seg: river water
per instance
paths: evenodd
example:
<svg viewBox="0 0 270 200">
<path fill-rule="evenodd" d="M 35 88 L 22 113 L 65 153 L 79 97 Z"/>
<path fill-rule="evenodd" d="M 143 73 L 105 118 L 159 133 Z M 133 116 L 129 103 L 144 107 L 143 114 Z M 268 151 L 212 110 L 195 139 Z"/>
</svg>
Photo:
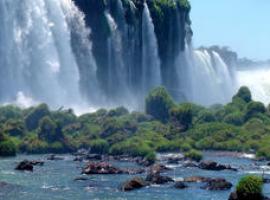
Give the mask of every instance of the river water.
<svg viewBox="0 0 270 200">
<path fill-rule="evenodd" d="M 86 163 L 73 162 L 73 156 L 65 156 L 65 160 L 55 161 L 45 161 L 44 166 L 34 166 L 34 172 L 22 172 L 14 170 L 16 163 L 25 159 L 46 159 L 46 155 L 21 155 L 14 158 L 6 158 L 0 159 L 0 182 L 8 182 L 9 186 L 0 187 L 0 199 L 11 200 L 62 200 L 83 200 L 87 199 L 104 200 L 120 200 L 129 199 L 133 200 L 140 199 L 172 200 L 176 199 L 187 200 L 226 200 L 238 181 L 243 175 L 251 173 L 262 174 L 263 168 L 266 177 L 270 175 L 270 168 L 265 167 L 265 162 L 256 162 L 246 158 L 235 157 L 228 155 L 206 152 L 204 158 L 206 160 L 213 160 L 225 164 L 229 164 L 240 169 L 236 172 L 232 171 L 208 171 L 195 168 L 182 168 L 181 165 L 169 165 L 174 169 L 164 173 L 176 179 L 197 175 L 209 177 L 219 177 L 224 178 L 233 183 L 234 187 L 228 191 L 209 191 L 200 189 L 201 184 L 192 184 L 188 189 L 180 190 L 173 188 L 173 184 L 160 185 L 153 185 L 139 190 L 135 190 L 131 192 L 122 192 L 118 189 L 120 184 L 126 180 L 132 177 L 132 175 L 98 175 L 84 176 L 89 179 L 85 181 L 74 181 L 74 178 L 81 177 L 81 169 Z M 124 167 L 137 167 L 134 163 L 124 162 L 115 162 L 114 165 Z M 264 193 L 269 196 L 270 194 L 270 185 L 264 185 Z"/>
</svg>

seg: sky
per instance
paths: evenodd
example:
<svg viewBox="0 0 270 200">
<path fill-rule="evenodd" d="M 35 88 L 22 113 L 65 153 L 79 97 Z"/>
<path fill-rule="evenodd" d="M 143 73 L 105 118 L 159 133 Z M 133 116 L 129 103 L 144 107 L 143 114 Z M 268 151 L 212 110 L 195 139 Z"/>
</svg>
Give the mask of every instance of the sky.
<svg viewBox="0 0 270 200">
<path fill-rule="evenodd" d="M 192 27 L 194 34 L 193 41 L 194 47 L 216 45 L 227 46 L 238 53 L 239 57 L 245 57 L 257 60 L 263 60 L 270 59 L 270 0 L 190 0 L 192 8 L 191 13 Z"/>
</svg>

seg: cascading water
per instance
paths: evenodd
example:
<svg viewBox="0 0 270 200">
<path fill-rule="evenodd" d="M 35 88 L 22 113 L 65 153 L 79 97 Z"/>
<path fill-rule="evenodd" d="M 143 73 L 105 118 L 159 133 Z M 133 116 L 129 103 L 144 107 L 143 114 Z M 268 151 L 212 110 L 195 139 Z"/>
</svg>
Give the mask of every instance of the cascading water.
<svg viewBox="0 0 270 200">
<path fill-rule="evenodd" d="M 62 106 L 91 105 L 96 108 L 100 107 L 125 106 L 131 109 L 142 109 L 144 97 L 150 89 L 163 84 L 177 101 L 190 101 L 205 105 L 228 102 L 239 85 L 235 81 L 253 88 L 248 82 L 252 77 L 244 71 L 236 72 L 232 69 L 228 65 L 216 51 L 208 50 L 193 50 L 189 41 L 187 34 L 190 30 L 187 13 L 180 9 L 173 9 L 161 22 L 151 16 L 157 17 L 151 1 L 144 2 L 115 0 L 102 1 L 70 0 L 1 0 L 0 5 L 0 63 L 1 69 L 0 92 L 1 102 L 16 102 L 27 105 L 36 102 L 45 102 L 54 107 Z M 254 96 L 269 102 L 264 84 L 266 82 L 262 81 L 262 88 L 255 87 L 258 92 Z M 81 8 L 84 14 L 75 6 L 74 2 Z M 162 34 L 159 33 L 162 26 Z M 157 21 L 164 24 L 157 24 Z"/>
<path fill-rule="evenodd" d="M 270 84 L 269 80 L 270 74 L 270 66 L 255 66 L 257 67 L 243 69 L 239 70 L 236 72 L 236 76 L 238 83 L 239 86 L 245 85 L 246 86 L 251 90 L 253 99 L 257 101 L 260 101 L 267 105 L 270 103 Z"/>
<path fill-rule="evenodd" d="M 209 52 L 206 50 L 195 50 L 193 53 L 192 64 L 191 62 L 188 78 L 189 81 L 191 81 L 190 85 L 191 99 L 190 100 L 196 103 L 199 103 L 203 105 L 209 105 L 217 103 L 224 103 L 229 102 L 235 90 L 234 85 L 233 86 L 234 81 L 231 76 L 228 67 L 222 59 L 219 54 L 213 51 Z"/>
<path fill-rule="evenodd" d="M 149 90 L 150 90 L 157 86 L 161 84 L 160 59 L 159 61 L 157 42 L 154 30 L 154 26 L 150 15 L 149 9 L 146 3 L 144 3 L 144 8 L 142 20 L 142 74 L 143 95 L 146 95 Z"/>
<path fill-rule="evenodd" d="M 74 31 L 70 25 L 71 19 L 74 19 L 82 24 L 84 20 L 76 20 L 83 17 L 71 0 L 15 0 L 11 1 L 7 0 L 0 1 L 0 22 L 1 26 L 0 37 L 1 48 L 0 46 L 1 84 L 1 100 L 13 102 L 18 93 L 30 96 L 34 99 L 41 102 L 45 102 L 54 107 L 64 105 L 70 106 L 82 103 L 79 86 L 80 77 L 79 68 L 71 44 L 71 33 Z M 79 25 L 83 29 L 85 29 L 79 37 L 86 39 L 83 33 L 87 32 L 84 24 Z"/>
</svg>

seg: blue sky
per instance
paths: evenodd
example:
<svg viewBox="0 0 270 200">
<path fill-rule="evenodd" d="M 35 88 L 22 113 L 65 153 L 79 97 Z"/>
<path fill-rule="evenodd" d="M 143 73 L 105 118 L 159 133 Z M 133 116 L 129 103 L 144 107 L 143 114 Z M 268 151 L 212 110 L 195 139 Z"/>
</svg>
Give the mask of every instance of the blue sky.
<svg viewBox="0 0 270 200">
<path fill-rule="evenodd" d="M 270 59 L 270 0 L 190 0 L 192 7 L 191 16 L 192 22 L 192 26 L 194 33 L 193 43 L 195 47 L 203 45 L 207 46 L 216 44 L 229 46 L 233 50 L 237 51 L 240 57 L 246 57 L 258 60 L 263 59 Z"/>
</svg>

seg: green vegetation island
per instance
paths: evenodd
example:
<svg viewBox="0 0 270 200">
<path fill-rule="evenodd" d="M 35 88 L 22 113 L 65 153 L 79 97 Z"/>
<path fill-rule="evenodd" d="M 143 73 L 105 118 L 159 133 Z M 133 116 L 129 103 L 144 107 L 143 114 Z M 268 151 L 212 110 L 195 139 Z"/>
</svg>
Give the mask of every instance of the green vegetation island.
<svg viewBox="0 0 270 200">
<path fill-rule="evenodd" d="M 156 152 L 182 152 L 189 156 L 199 159 L 201 151 L 208 150 L 231 151 L 250 153 L 255 153 L 258 159 L 270 159 L 269 147 L 270 139 L 269 133 L 270 127 L 270 110 L 262 103 L 253 101 L 250 90 L 246 87 L 241 87 L 230 103 L 223 105 L 214 105 L 208 108 L 190 103 L 175 103 L 164 87 L 158 87 L 150 92 L 145 101 L 145 112 L 130 112 L 122 106 L 111 110 L 100 109 L 95 112 L 76 116 L 71 109 L 65 110 L 61 109 L 52 111 L 45 103 L 37 106 L 24 109 L 11 105 L 1 106 L 0 111 L 1 134 L 0 151 L 0 156 L 13 156 L 17 153 L 39 154 L 46 153 L 72 153 L 82 148 L 91 149 L 91 153 L 117 155 L 140 156 L 154 162 Z"/>
</svg>

